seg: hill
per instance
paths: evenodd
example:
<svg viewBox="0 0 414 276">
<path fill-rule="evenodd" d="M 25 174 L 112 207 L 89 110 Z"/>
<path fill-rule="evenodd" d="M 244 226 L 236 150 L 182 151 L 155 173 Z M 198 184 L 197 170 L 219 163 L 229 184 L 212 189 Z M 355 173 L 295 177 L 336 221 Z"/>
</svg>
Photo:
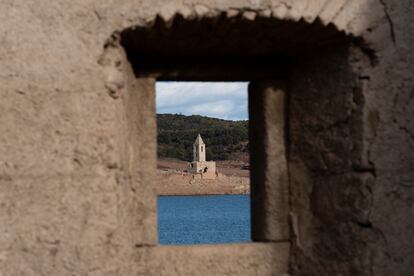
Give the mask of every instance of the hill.
<svg viewBox="0 0 414 276">
<path fill-rule="evenodd" d="M 188 161 L 192 160 L 192 146 L 198 133 L 200 133 L 206 145 L 207 160 L 227 160 L 242 155 L 247 155 L 248 149 L 248 121 L 232 121 L 196 115 L 188 116 L 176 114 L 157 114 L 158 140 L 158 157 L 176 158 L 182 160 Z"/>
</svg>

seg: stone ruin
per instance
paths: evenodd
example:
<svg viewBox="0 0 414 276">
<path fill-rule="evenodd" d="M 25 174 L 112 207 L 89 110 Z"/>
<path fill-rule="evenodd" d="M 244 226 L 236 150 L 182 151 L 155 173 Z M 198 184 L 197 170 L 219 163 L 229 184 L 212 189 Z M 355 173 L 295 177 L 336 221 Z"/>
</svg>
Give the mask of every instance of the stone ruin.
<svg viewBox="0 0 414 276">
<path fill-rule="evenodd" d="M 193 145 L 193 162 L 190 163 L 189 172 L 195 174 L 199 174 L 202 179 L 216 179 L 216 162 L 212 161 L 206 161 L 206 146 L 199 133 Z"/>
<path fill-rule="evenodd" d="M 412 0 L 240 0 L 236 1 L 200 0 L 120 0 L 116 1 L 80 0 L 67 1 L 1 0 L 0 7 L 0 275 L 269 275 L 412 275 L 414 270 L 414 229 L 413 210 L 414 188 L 414 7 Z M 156 197 L 155 189 L 156 151 L 155 80 L 249 81 L 250 150 L 251 158 L 252 243 L 190 246 L 159 246 L 157 240 Z"/>
</svg>

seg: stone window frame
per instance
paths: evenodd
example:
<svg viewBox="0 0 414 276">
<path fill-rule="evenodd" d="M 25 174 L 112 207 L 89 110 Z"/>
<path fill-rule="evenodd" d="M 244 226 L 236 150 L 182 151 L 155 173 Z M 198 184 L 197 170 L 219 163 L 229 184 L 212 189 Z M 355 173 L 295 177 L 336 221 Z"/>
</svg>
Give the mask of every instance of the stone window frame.
<svg viewBox="0 0 414 276">
<path fill-rule="evenodd" d="M 288 270 L 288 263 L 290 243 L 288 235 L 288 227 L 287 208 L 284 213 L 272 211 L 280 202 L 269 209 L 267 205 L 262 203 L 269 200 L 270 192 L 279 190 L 268 186 L 275 183 L 267 180 L 259 185 L 257 189 L 252 189 L 251 199 L 252 203 L 252 242 L 244 244 L 230 244 L 178 246 L 167 246 L 158 244 L 157 231 L 157 222 L 156 195 L 154 182 L 156 173 L 156 134 L 155 87 L 156 79 L 151 77 L 136 77 L 122 48 L 116 45 L 117 54 L 108 54 L 118 56 L 116 64 L 122 64 L 118 69 L 125 76 L 125 85 L 121 90 L 107 89 L 114 98 L 122 98 L 124 111 L 126 139 L 126 147 L 124 153 L 126 161 L 123 167 L 127 168 L 126 175 L 131 190 L 139 192 L 139 196 L 134 196 L 131 202 L 125 205 L 145 206 L 145 213 L 137 207 L 126 207 L 130 218 L 137 218 L 136 222 L 127 222 L 128 230 L 134 234 L 131 241 L 140 252 L 142 248 L 152 248 L 155 253 L 143 253 L 144 255 L 151 254 L 164 255 L 171 251 L 174 256 L 178 252 L 178 256 L 183 255 L 195 259 L 207 249 L 213 253 L 217 262 L 225 260 L 231 251 L 237 263 L 243 260 L 254 265 L 266 263 L 272 267 L 264 267 L 268 270 L 284 273 Z M 254 91 L 267 99 L 265 91 L 272 91 L 272 94 L 283 94 L 281 90 L 270 87 L 264 86 L 262 91 Z M 262 134 L 259 138 L 264 140 L 258 146 L 267 146 L 272 132 L 266 132 L 267 136 Z M 270 119 L 269 109 L 262 115 L 259 107 L 254 112 L 258 112 L 257 116 L 249 118 L 259 120 L 264 116 Z M 271 97 L 272 101 L 283 101 L 278 104 L 284 104 L 284 96 Z M 273 174 L 253 170 L 251 178 L 256 173 L 267 176 Z M 252 82 L 249 86 L 249 97 L 250 99 L 254 87 Z M 284 219 L 282 226 L 275 225 L 274 221 Z M 279 124 L 280 139 L 284 141 L 283 131 Z M 284 113 L 282 109 L 277 112 L 282 120 Z M 269 120 L 263 126 L 268 127 L 273 125 Z M 112 52 L 112 45 L 105 52 Z M 287 177 L 285 182 L 283 187 L 287 186 Z M 141 161 L 145 159 L 145 167 Z M 264 159 L 265 164 L 271 165 Z M 263 148 L 260 153 L 266 152 Z M 265 84 L 271 84 L 267 80 Z M 143 263 L 144 268 L 148 264 Z M 223 263 L 223 267 L 228 266 Z"/>
<path fill-rule="evenodd" d="M 256 143 L 251 150 L 252 163 L 262 164 L 261 168 L 251 164 L 252 180 L 252 243 L 244 245 L 225 244 L 208 247 L 218 256 L 227 256 L 229 252 L 241 258 L 246 257 L 241 251 L 246 250 L 248 257 L 256 264 L 272 264 L 271 272 L 287 273 L 289 259 L 302 249 L 302 244 L 308 242 L 301 239 L 302 231 L 299 227 L 300 223 L 307 223 L 303 216 L 312 216 L 307 206 L 310 206 L 309 198 L 301 194 L 300 189 L 307 189 L 309 179 L 302 178 L 307 172 L 300 160 L 289 161 L 292 149 L 289 145 L 292 138 L 296 143 L 305 137 L 290 137 L 286 139 L 286 130 L 292 135 L 291 118 L 285 118 L 302 107 L 298 99 L 293 99 L 299 104 L 292 110 L 288 92 L 292 85 L 288 78 L 281 78 L 278 68 L 271 72 L 266 67 L 262 72 L 259 67 L 249 85 L 249 104 L 250 128 L 257 127 L 262 128 L 262 132 L 250 132 L 248 137 Z M 191 257 L 195 257 L 206 249 L 204 245 L 194 246 L 167 247 L 158 245 L 156 235 L 156 219 L 155 194 L 153 185 L 143 188 L 155 177 L 156 151 L 155 139 L 156 135 L 155 108 L 155 81 L 160 76 L 163 81 L 177 73 L 169 70 L 153 75 L 149 74 L 137 75 L 118 39 L 118 43 L 110 44 L 105 48 L 117 48 L 120 52 L 122 67 L 118 68 L 126 77 L 125 87 L 120 87 L 127 115 L 130 119 L 129 125 L 139 129 L 139 131 L 130 131 L 129 141 L 136 138 L 138 133 L 145 138 L 131 146 L 134 158 L 127 163 L 129 167 L 140 167 L 140 160 L 146 160 L 148 170 L 130 176 L 130 183 L 137 183 L 136 189 L 143 189 L 146 193 L 140 196 L 139 202 L 148 209 L 145 215 L 135 213 L 141 218 L 135 229 L 138 234 L 134 242 L 139 248 L 149 246 L 160 254 L 171 251 Z M 359 50 L 350 43 L 350 38 L 339 38 L 333 49 L 323 53 L 319 50 L 315 55 L 316 59 L 304 62 L 304 65 L 299 66 L 295 76 L 303 75 L 302 84 L 296 85 L 296 89 L 307 83 L 307 78 L 321 77 L 310 69 L 321 61 L 317 58 L 322 56 L 326 73 L 335 68 L 339 68 L 335 78 L 343 78 L 345 84 L 342 89 L 356 89 L 358 95 L 360 87 L 358 69 L 354 71 L 354 65 L 349 62 L 349 57 L 360 54 Z M 268 253 L 267 258 L 257 259 L 259 249 Z M 280 169 L 274 170 L 276 159 L 286 165 Z M 108 85 L 111 96 L 117 97 L 119 92 Z M 282 147 L 275 147 L 275 137 L 279 137 Z M 244 81 L 249 72 L 237 72 Z M 329 59 L 338 54 L 337 64 L 333 64 Z M 190 73 L 184 68 L 184 72 L 192 77 L 200 77 L 200 75 Z M 299 197 L 292 203 L 291 193 L 296 193 Z M 288 165 L 297 175 L 290 175 L 287 169 Z M 209 80 L 218 80 L 216 71 Z M 283 185 L 274 184 L 276 179 L 282 180 Z M 360 113 L 353 112 L 358 121 Z M 277 194 L 285 195 L 275 201 Z M 295 188 L 291 183 L 297 184 L 303 187 Z M 296 251 L 291 253 L 292 245 Z M 285 124 L 277 124 L 278 120 Z M 304 159 L 311 157 L 303 155 Z M 320 85 L 321 90 L 326 90 Z M 362 62 L 366 62 L 363 56 Z"/>
<path fill-rule="evenodd" d="M 252 242 L 289 242 L 288 210 L 288 188 L 287 165 L 285 145 L 285 97 L 286 81 L 280 80 L 249 81 L 248 93 L 249 111 L 249 134 L 251 165 L 251 216 Z M 137 78 L 136 81 L 149 83 L 145 86 L 148 102 L 140 101 L 136 103 L 136 108 L 142 110 L 149 108 L 148 116 L 155 117 L 155 97 L 150 95 L 156 95 L 155 87 L 156 79 L 150 78 Z M 156 186 L 154 182 L 155 169 L 155 164 L 151 170 L 146 173 L 152 186 Z M 150 131 L 146 139 L 156 141 L 156 131 Z M 155 147 L 153 146 L 151 156 L 156 156 Z M 146 127 L 156 129 L 155 124 Z M 154 193 L 151 197 L 157 197 Z M 140 135 L 144 135 L 141 130 Z"/>
</svg>

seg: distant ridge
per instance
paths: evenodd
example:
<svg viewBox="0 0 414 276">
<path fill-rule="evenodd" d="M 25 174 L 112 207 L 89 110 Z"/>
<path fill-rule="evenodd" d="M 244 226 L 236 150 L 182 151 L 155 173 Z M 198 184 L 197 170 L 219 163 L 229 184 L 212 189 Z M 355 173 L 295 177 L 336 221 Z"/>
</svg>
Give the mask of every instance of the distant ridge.
<svg viewBox="0 0 414 276">
<path fill-rule="evenodd" d="M 241 155 L 248 155 L 248 120 L 236 121 L 226 120 L 197 115 L 188 116 L 179 114 L 157 114 L 158 140 L 158 157 L 176 158 L 182 160 L 190 161 L 192 157 L 192 145 L 199 132 L 206 144 L 207 152 L 207 160 L 223 160 L 234 159 Z"/>
</svg>

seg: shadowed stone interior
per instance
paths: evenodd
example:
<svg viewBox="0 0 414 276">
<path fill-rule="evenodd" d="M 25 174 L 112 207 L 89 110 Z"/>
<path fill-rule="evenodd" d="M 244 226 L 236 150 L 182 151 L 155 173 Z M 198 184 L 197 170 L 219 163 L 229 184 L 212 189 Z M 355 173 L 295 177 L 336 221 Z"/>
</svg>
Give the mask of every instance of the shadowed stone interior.
<svg viewBox="0 0 414 276">
<path fill-rule="evenodd" d="M 125 49 L 136 75 L 141 77 L 148 76 L 155 77 L 159 80 L 181 80 L 224 81 L 232 80 L 247 81 L 266 78 L 287 78 L 290 72 L 290 62 L 295 59 L 300 59 L 302 55 L 315 50 L 321 51 L 326 47 L 351 41 L 352 38 L 337 30 L 333 25 L 323 26 L 318 20 L 311 24 L 302 21 L 296 22 L 283 21 L 273 18 L 265 18 L 259 17 L 254 20 L 250 20 L 240 15 L 230 18 L 224 13 L 214 18 L 189 19 L 184 20 L 179 14 L 167 23 L 160 16 L 149 26 L 142 27 L 138 26 L 124 30 L 121 34 L 121 43 Z"/>
</svg>

